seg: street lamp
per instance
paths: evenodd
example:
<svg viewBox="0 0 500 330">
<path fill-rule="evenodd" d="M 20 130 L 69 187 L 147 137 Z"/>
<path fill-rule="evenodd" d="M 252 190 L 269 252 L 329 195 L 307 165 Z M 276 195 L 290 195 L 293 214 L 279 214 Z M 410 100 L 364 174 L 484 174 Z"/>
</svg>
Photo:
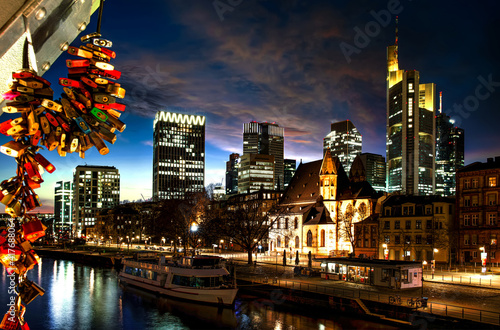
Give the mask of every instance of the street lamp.
<svg viewBox="0 0 500 330">
<path fill-rule="evenodd" d="M 384 256 L 385 260 L 388 260 L 389 255 L 389 251 L 387 247 L 388 247 L 387 244 L 384 244 L 382 245 L 384 249 Z"/>
<path fill-rule="evenodd" d="M 222 253 L 222 250 L 224 241 L 222 238 L 220 241 L 220 247 L 219 245 L 220 249 L 220 253 Z"/>
<path fill-rule="evenodd" d="M 165 245 L 165 239 L 166 238 L 162 237 L 162 246 Z"/>
<path fill-rule="evenodd" d="M 421 296 L 423 299 L 424 293 L 424 268 L 426 264 L 427 266 L 427 261 L 423 260 L 422 263 L 422 274 L 421 278 L 422 282 L 421 291 Z"/>
<path fill-rule="evenodd" d="M 439 251 L 436 247 L 435 249 L 434 247 L 432 255 L 431 269 L 432 275 L 432 279 L 434 279 L 435 265 L 435 255 L 433 255 Z"/>
<path fill-rule="evenodd" d="M 487 254 L 484 246 L 479 248 L 481 252 L 482 271 L 483 275 L 487 274 L 486 273 L 486 268 Z"/>
</svg>

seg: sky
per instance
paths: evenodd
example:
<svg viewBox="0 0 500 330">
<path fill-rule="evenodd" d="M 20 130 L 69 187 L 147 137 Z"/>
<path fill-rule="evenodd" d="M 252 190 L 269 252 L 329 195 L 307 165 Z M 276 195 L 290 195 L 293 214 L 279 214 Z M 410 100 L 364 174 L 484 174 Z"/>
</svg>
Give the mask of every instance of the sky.
<svg viewBox="0 0 500 330">
<path fill-rule="evenodd" d="M 58 169 L 52 174 L 44 173 L 44 184 L 37 191 L 44 205 L 41 210 L 52 210 L 54 182 L 72 179 L 73 169 L 80 164 L 117 166 L 121 175 L 121 200 L 140 200 L 152 197 L 152 147 L 154 114 L 161 110 L 206 116 L 206 184 L 223 182 L 229 153 L 242 153 L 242 124 L 253 120 L 275 122 L 285 128 L 285 157 L 307 162 L 322 158 L 322 140 L 330 132 L 330 123 L 350 119 L 363 135 L 363 151 L 385 155 L 386 111 L 386 46 L 394 44 L 396 15 L 399 23 L 399 63 L 401 70 L 419 70 L 421 83 L 436 83 L 437 91 L 443 91 L 443 108 L 465 132 L 465 164 L 500 155 L 499 105 L 500 101 L 500 48 L 498 40 L 500 3 L 493 1 L 478 3 L 463 1 L 392 0 L 388 1 L 252 0 L 189 0 L 149 1 L 107 0 L 104 5 L 101 32 L 104 38 L 111 40 L 117 56 L 111 63 L 122 72 L 121 84 L 127 91 L 123 102 L 128 106 L 121 118 L 128 126 L 104 157 L 93 148 L 82 160 L 74 153 L 62 158 L 55 152 L 41 151 Z M 66 77 L 65 60 L 72 57 L 63 53 L 44 78 L 52 81 L 56 96 L 63 91 L 57 84 L 58 77 Z M 15 160 L 2 154 L 0 158 L 0 179 L 7 179 L 15 174 Z M 96 12 L 82 35 L 95 32 L 97 19 Z M 6 143 L 10 138 L 1 136 L 0 143 Z M 79 37 L 71 45 L 80 46 Z M 12 115 L 3 114 L 0 122 Z"/>
</svg>

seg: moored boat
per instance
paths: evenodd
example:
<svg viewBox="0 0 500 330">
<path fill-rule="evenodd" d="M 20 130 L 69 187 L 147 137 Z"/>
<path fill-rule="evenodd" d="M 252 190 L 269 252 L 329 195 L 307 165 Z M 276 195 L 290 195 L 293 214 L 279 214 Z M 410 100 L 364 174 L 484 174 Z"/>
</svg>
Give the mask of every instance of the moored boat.
<svg viewBox="0 0 500 330">
<path fill-rule="evenodd" d="M 129 259 L 122 260 L 123 267 L 119 274 L 120 280 L 124 283 L 162 294 L 172 297 L 203 303 L 215 304 L 227 306 L 233 306 L 238 289 L 234 280 L 225 266 L 225 261 L 222 257 L 201 255 L 199 256 L 186 256 L 179 259 L 166 260 L 164 256 L 157 259 L 139 259 L 135 260 Z"/>
</svg>

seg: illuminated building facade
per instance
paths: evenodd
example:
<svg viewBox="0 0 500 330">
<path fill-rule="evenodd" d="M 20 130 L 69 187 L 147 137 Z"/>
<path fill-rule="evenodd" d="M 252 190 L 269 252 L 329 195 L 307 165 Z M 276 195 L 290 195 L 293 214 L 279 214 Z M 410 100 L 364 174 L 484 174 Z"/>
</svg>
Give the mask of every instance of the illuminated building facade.
<svg viewBox="0 0 500 330">
<path fill-rule="evenodd" d="M 500 190 L 500 157 L 488 158 L 486 163 L 476 162 L 459 169 L 456 174 L 457 189 L 456 193 L 457 213 L 458 211 L 457 221 L 459 228 L 458 232 L 459 236 L 460 262 L 472 262 L 481 263 L 481 252 L 487 253 L 487 263 L 496 263 L 500 261 L 500 252 L 498 240 L 500 236 L 500 225 L 498 221 L 500 210 L 499 204 Z M 484 251 L 480 251 L 482 247 Z"/>
<path fill-rule="evenodd" d="M 331 124 L 331 131 L 323 140 L 323 152 L 325 155 L 326 149 L 330 148 L 331 155 L 338 157 L 346 172 L 348 172 L 353 162 L 357 155 L 361 154 L 362 148 L 362 136 L 352 122 L 348 120 Z"/>
<path fill-rule="evenodd" d="M 54 231 L 57 238 L 69 238 L 72 232 L 73 218 L 73 182 L 69 181 L 59 181 L 55 183 L 54 194 Z"/>
<path fill-rule="evenodd" d="M 156 201 L 164 199 L 184 199 L 187 193 L 201 192 L 204 190 L 205 148 L 205 116 L 180 114 L 176 113 L 160 111 L 156 115 L 154 122 L 153 151 L 153 200 Z"/>
<path fill-rule="evenodd" d="M 74 172 L 73 183 L 74 188 L 73 193 L 73 231 L 76 237 L 80 237 L 82 233 L 85 233 L 85 227 L 92 226 L 95 224 L 97 212 L 103 209 L 111 208 L 119 204 L 120 198 L 120 175 L 117 168 L 109 166 L 77 166 Z"/>
<path fill-rule="evenodd" d="M 238 171 L 240 156 L 238 153 L 234 153 L 229 156 L 229 161 L 226 162 L 226 174 L 225 178 L 226 186 L 226 195 L 237 194 L 238 192 Z"/>
<path fill-rule="evenodd" d="M 268 188 L 271 189 L 283 190 L 284 186 L 284 128 L 274 123 L 259 123 L 254 121 L 249 123 L 244 123 L 243 136 L 243 155 L 251 154 L 274 155 L 275 167 L 275 188 Z"/>
<path fill-rule="evenodd" d="M 292 159 L 285 159 L 284 162 L 284 186 L 285 188 L 288 187 L 289 183 L 292 179 L 295 173 L 296 169 L 296 160 Z"/>
<path fill-rule="evenodd" d="M 374 190 L 379 191 L 386 191 L 386 165 L 385 158 L 381 155 L 370 153 L 363 153 L 359 155 L 363 165 L 366 172 L 366 179 L 372 186 Z"/>
<path fill-rule="evenodd" d="M 406 71 L 399 69 L 397 37 L 395 45 L 389 46 L 387 50 L 387 129 L 386 137 L 387 185 L 387 192 L 401 191 L 405 194 L 420 195 L 433 195 L 435 186 L 435 121 L 436 89 L 434 83 L 421 84 L 419 72 L 415 70 Z"/>
<path fill-rule="evenodd" d="M 464 166 L 464 130 L 453 125 L 453 123 L 449 116 L 443 113 L 441 113 L 436 116 L 436 194 L 444 196 L 454 196 L 456 191 L 455 173 L 459 169 Z"/>
<path fill-rule="evenodd" d="M 238 193 L 243 194 L 258 191 L 262 189 L 267 190 L 272 190 L 275 186 L 275 173 L 274 171 L 275 159 L 273 155 L 256 154 L 247 154 L 242 156 L 238 173 Z"/>
</svg>

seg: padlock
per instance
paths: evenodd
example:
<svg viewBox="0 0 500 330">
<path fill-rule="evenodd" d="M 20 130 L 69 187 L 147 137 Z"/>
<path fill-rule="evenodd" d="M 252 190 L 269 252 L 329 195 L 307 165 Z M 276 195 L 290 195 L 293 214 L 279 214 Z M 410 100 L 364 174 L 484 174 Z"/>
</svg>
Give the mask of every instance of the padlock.
<svg viewBox="0 0 500 330">
<path fill-rule="evenodd" d="M 28 120 L 28 134 L 31 135 L 35 134 L 39 129 L 39 121 L 38 117 L 34 111 L 30 111 L 28 115 L 27 122 Z"/>
<path fill-rule="evenodd" d="M 53 93 L 54 93 L 52 89 L 50 88 L 41 88 L 43 89 L 38 89 L 34 90 L 34 95 L 38 97 L 44 98 L 48 98 L 52 99 L 53 97 Z"/>
<path fill-rule="evenodd" d="M 0 329 L 5 330 L 18 330 L 20 326 L 20 324 L 18 319 L 16 316 L 12 316 L 9 311 L 4 316 L 0 324 Z"/>
<path fill-rule="evenodd" d="M 31 189 L 37 189 L 41 187 L 41 182 L 42 184 L 43 180 L 39 182 L 34 181 L 29 178 L 26 178 L 28 185 Z"/>
<path fill-rule="evenodd" d="M 52 113 L 48 111 L 46 111 L 45 116 L 50 123 L 51 124 L 55 127 L 59 126 L 59 123 Z"/>
<path fill-rule="evenodd" d="M 31 136 L 30 141 L 31 145 L 35 146 L 38 145 L 42 137 L 42 130 L 37 130 L 36 133 Z"/>
<path fill-rule="evenodd" d="M 34 96 L 23 94 L 22 94 L 14 98 L 14 99 L 16 102 L 25 103 L 31 102 L 35 100 Z"/>
<path fill-rule="evenodd" d="M 97 133 L 93 131 L 93 132 L 90 133 L 89 136 L 95 146 L 98 150 L 101 155 L 105 155 L 110 152 L 109 151 L 108 147 L 107 147 L 102 139 Z"/>
<path fill-rule="evenodd" d="M 64 91 L 68 99 L 72 100 L 76 100 L 76 97 L 72 89 L 68 87 L 63 87 L 63 91 Z"/>
<path fill-rule="evenodd" d="M 96 61 L 95 63 L 94 61 L 94 66 L 101 70 L 114 70 L 114 66 L 108 63 Z"/>
<path fill-rule="evenodd" d="M 6 213 L 13 217 L 17 217 L 21 215 L 21 202 L 18 200 L 14 200 L 16 199 L 12 200 L 10 204 L 9 203 L 5 209 L 5 211 Z"/>
<path fill-rule="evenodd" d="M 107 129 L 101 126 L 99 126 L 98 133 L 101 137 L 104 140 L 112 144 L 114 144 L 116 141 L 116 134 L 115 134 L 111 132 Z"/>
<path fill-rule="evenodd" d="M 74 110 L 69 100 L 64 98 L 62 98 L 61 101 L 61 103 L 63 107 L 64 112 L 66 116 L 67 117 L 72 119 L 78 117 L 78 113 Z"/>
<path fill-rule="evenodd" d="M 108 115 L 107 115 L 102 111 L 97 108 L 94 107 L 91 111 L 91 114 L 99 120 L 99 121 L 104 122 L 108 119 Z"/>
<path fill-rule="evenodd" d="M 108 48 L 112 47 L 112 41 L 106 40 L 107 39 L 98 38 L 94 38 L 93 40 L 93 44 L 100 47 L 108 47 Z"/>
<path fill-rule="evenodd" d="M 13 124 L 12 123 L 12 119 L 8 119 L 7 121 L 0 123 L 0 133 L 4 135 L 7 135 L 7 131 L 11 128 L 12 128 Z"/>
<path fill-rule="evenodd" d="M 39 115 L 40 126 L 44 134 L 49 134 L 51 129 L 50 126 L 49 122 L 46 116 L 42 115 L 40 117 Z"/>
<path fill-rule="evenodd" d="M 80 93 L 75 93 L 76 96 L 79 102 L 85 105 L 86 109 L 90 110 L 92 108 L 92 104 L 91 100 L 82 94 Z"/>
<path fill-rule="evenodd" d="M 71 132 L 69 131 L 71 130 L 69 125 L 66 121 L 65 119 L 64 119 L 60 116 L 54 116 L 59 123 L 63 130 L 67 132 Z"/>
<path fill-rule="evenodd" d="M 24 169 L 25 169 L 28 176 L 31 180 L 38 182 L 42 180 L 42 178 L 38 170 L 38 166 L 36 165 L 34 165 L 30 162 L 26 162 L 24 165 Z"/>
<path fill-rule="evenodd" d="M 56 139 L 57 137 L 58 142 L 63 131 L 63 130 L 59 125 L 58 127 L 56 127 L 55 131 L 54 131 Z"/>
<path fill-rule="evenodd" d="M 110 124 L 121 132 L 123 132 L 125 129 L 126 128 L 126 124 L 114 117 L 108 113 L 108 117 L 107 120 Z"/>
<path fill-rule="evenodd" d="M 123 88 L 122 88 L 119 86 L 109 84 L 106 88 L 106 92 L 113 96 L 117 97 L 118 98 L 124 98 L 126 90 Z"/>
<path fill-rule="evenodd" d="M 91 44 L 86 44 L 86 47 L 94 50 L 97 51 L 101 52 L 108 56 L 112 58 L 116 58 L 116 53 L 113 51 L 107 48 L 101 47 Z"/>
<path fill-rule="evenodd" d="M 88 134 L 92 131 L 91 130 L 89 126 L 82 117 L 77 117 L 74 119 L 77 124 L 77 125 L 81 130 L 83 133 Z"/>
<path fill-rule="evenodd" d="M 52 173 L 54 172 L 56 168 L 55 168 L 53 164 L 52 164 L 43 156 L 42 155 L 37 153 L 33 156 L 36 162 L 44 168 L 47 172 Z"/>
<path fill-rule="evenodd" d="M 28 222 L 23 223 L 22 226 L 24 234 L 24 238 L 29 241 L 33 243 L 35 241 L 39 238 L 44 236 L 45 234 L 45 230 L 44 226 L 40 220 L 36 219 Z"/>
<path fill-rule="evenodd" d="M 116 99 L 113 97 L 107 94 L 103 93 L 95 93 L 93 96 L 93 100 L 97 103 L 107 104 L 111 103 L 115 103 Z"/>
<path fill-rule="evenodd" d="M 90 65 L 90 61 L 88 59 L 76 60 L 71 60 L 69 59 L 65 61 L 68 68 L 83 67 L 87 67 Z"/>
<path fill-rule="evenodd" d="M 66 133 L 62 133 L 59 138 L 59 145 L 61 148 L 65 148 L 66 142 Z"/>
<path fill-rule="evenodd" d="M 20 70 L 22 71 L 13 72 L 12 74 L 12 78 L 17 79 L 22 79 L 33 78 L 35 74 L 34 71 L 29 70 L 25 71 L 26 70 Z"/>
<path fill-rule="evenodd" d="M 92 52 L 87 51 L 76 47 L 70 46 L 67 51 L 70 55 L 78 56 L 84 58 L 92 58 L 93 56 Z"/>
<path fill-rule="evenodd" d="M 15 158 L 19 157 L 24 154 L 24 152 L 28 149 L 29 145 L 28 144 L 24 144 L 20 142 L 16 141 L 9 141 L 0 147 L 0 152 L 1 152 L 9 156 L 15 157 Z"/>
<path fill-rule="evenodd" d="M 32 250 L 25 253 L 23 263 L 27 271 L 33 269 L 34 266 L 38 264 L 39 260 L 39 258 L 37 254 Z"/>
<path fill-rule="evenodd" d="M 45 86 L 50 87 L 51 85 L 51 83 L 49 81 L 42 77 L 35 74 L 33 78 L 39 81 L 45 85 Z"/>
<path fill-rule="evenodd" d="M 124 111 L 126 107 L 126 105 L 118 103 L 113 103 L 109 104 L 112 109 L 119 111 Z"/>
<path fill-rule="evenodd" d="M 19 135 L 28 131 L 27 127 L 24 125 L 14 125 L 14 126 L 7 130 L 7 135 L 14 137 L 15 135 Z"/>
<path fill-rule="evenodd" d="M 34 79 L 18 79 L 18 83 L 23 86 L 35 89 L 38 89 L 43 88 L 43 83 Z"/>
<path fill-rule="evenodd" d="M 81 78 L 80 76 L 80 80 L 84 83 L 92 88 L 96 88 L 98 87 L 97 83 L 96 83 L 92 80 L 86 77 L 82 76 Z"/>
<path fill-rule="evenodd" d="M 75 77 L 73 78 L 78 78 L 78 77 L 87 73 L 87 68 L 85 67 L 80 67 L 76 68 L 69 68 L 68 71 L 68 77 L 70 78 Z"/>
<path fill-rule="evenodd" d="M 69 87 L 82 88 L 84 87 L 80 81 L 66 78 L 60 78 L 59 80 L 59 84 L 63 86 Z"/>
<path fill-rule="evenodd" d="M 30 95 L 34 95 L 35 90 L 31 88 L 22 86 L 18 86 L 20 87 L 17 87 L 17 91 L 23 93 L 29 94 Z"/>
<path fill-rule="evenodd" d="M 31 107 L 26 106 L 22 106 L 18 105 L 20 106 L 5 106 L 2 108 L 3 112 L 8 113 L 17 113 L 26 112 L 32 109 L 31 108 Z"/>
<path fill-rule="evenodd" d="M 45 137 L 45 145 L 49 151 L 55 150 L 57 147 L 59 143 L 55 134 L 55 131 L 51 131 L 50 134 Z"/>
<path fill-rule="evenodd" d="M 36 297 L 40 296 L 44 296 L 45 290 L 32 281 L 26 279 L 22 282 L 20 283 L 18 287 L 19 291 L 19 295 L 23 303 L 28 304 L 33 301 Z"/>
<path fill-rule="evenodd" d="M 70 103 L 71 103 L 73 107 L 80 111 L 84 113 L 88 113 L 87 112 L 85 105 L 75 100 L 70 99 Z"/>
<path fill-rule="evenodd" d="M 57 147 L 57 151 L 60 157 L 66 157 L 66 153 L 67 154 L 62 145 L 60 145 Z"/>
<path fill-rule="evenodd" d="M 48 109 L 50 109 L 57 112 L 61 112 L 63 111 L 63 107 L 62 105 L 57 103 L 57 102 L 46 99 L 43 99 L 41 103 L 42 106 Z"/>
<path fill-rule="evenodd" d="M 118 79 L 120 78 L 121 74 L 121 72 L 116 70 L 106 70 L 94 69 L 90 69 L 90 73 L 96 75 L 98 75 L 105 78 Z"/>
<path fill-rule="evenodd" d="M 101 34 L 97 32 L 96 32 L 89 34 L 81 37 L 81 42 L 86 42 L 93 38 L 97 38 L 101 37 Z"/>
<path fill-rule="evenodd" d="M 79 145 L 78 141 L 80 140 L 76 137 L 74 137 L 71 139 L 71 143 L 69 145 L 69 152 L 72 153 L 76 151 L 77 151 Z"/>
</svg>

